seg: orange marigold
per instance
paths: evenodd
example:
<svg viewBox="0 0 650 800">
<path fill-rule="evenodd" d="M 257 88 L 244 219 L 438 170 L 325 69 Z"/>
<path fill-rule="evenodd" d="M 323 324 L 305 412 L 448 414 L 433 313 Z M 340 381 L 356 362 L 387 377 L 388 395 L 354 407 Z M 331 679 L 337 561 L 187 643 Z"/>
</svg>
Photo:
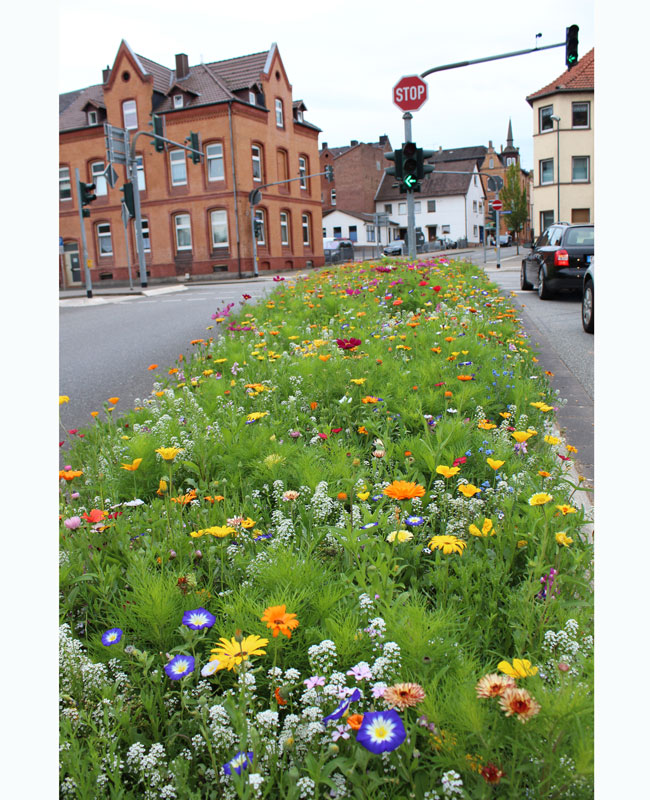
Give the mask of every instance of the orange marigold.
<svg viewBox="0 0 650 800">
<path fill-rule="evenodd" d="M 383 494 L 397 500 L 405 500 L 424 496 L 425 492 L 424 487 L 413 482 L 403 481 L 398 480 L 393 482 L 383 490 Z"/>
<path fill-rule="evenodd" d="M 291 639 L 291 631 L 298 627 L 299 623 L 295 613 L 286 613 L 286 605 L 280 605 L 267 608 L 262 615 L 261 620 L 267 623 L 267 627 L 272 629 L 273 637 L 277 637 L 280 632 Z"/>
</svg>

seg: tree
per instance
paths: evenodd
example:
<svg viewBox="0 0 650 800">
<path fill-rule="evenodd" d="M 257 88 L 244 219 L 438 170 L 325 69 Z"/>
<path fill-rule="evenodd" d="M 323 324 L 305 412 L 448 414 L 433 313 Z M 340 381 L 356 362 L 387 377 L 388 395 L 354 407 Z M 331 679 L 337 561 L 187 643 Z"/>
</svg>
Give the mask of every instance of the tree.
<svg viewBox="0 0 650 800">
<path fill-rule="evenodd" d="M 507 168 L 505 184 L 499 196 L 504 205 L 504 210 L 510 211 L 508 223 L 508 227 L 516 233 L 517 253 L 519 253 L 519 234 L 528 218 L 528 201 L 526 188 L 525 184 L 521 182 L 520 170 L 517 164 L 512 164 Z"/>
</svg>

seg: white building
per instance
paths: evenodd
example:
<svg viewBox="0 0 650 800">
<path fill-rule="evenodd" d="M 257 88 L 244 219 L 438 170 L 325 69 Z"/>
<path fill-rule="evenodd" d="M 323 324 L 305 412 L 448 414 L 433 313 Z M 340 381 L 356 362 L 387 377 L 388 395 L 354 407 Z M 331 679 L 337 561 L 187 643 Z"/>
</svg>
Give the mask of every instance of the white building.
<svg viewBox="0 0 650 800">
<path fill-rule="evenodd" d="M 323 238 L 336 238 L 351 239 L 357 246 L 373 247 L 384 245 L 393 240 L 399 238 L 398 234 L 391 235 L 393 231 L 399 231 L 399 223 L 393 218 L 386 219 L 383 211 L 377 212 L 383 217 L 377 221 L 373 213 L 353 212 L 335 208 L 322 214 Z M 380 225 L 375 224 L 379 221 Z"/>
</svg>

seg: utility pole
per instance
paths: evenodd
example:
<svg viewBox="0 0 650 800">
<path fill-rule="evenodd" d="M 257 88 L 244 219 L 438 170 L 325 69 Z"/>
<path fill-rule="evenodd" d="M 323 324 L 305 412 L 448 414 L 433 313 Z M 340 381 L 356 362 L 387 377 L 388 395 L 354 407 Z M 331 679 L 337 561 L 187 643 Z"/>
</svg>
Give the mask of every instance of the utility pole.
<svg viewBox="0 0 650 800">
<path fill-rule="evenodd" d="M 414 192 L 407 188 L 407 233 L 408 255 L 410 259 L 414 260 L 416 256 L 415 227 Z M 405 144 L 412 143 L 412 124 L 411 126 L 412 114 L 408 111 L 403 114 L 404 126 Z"/>
<path fill-rule="evenodd" d="M 76 183 L 77 187 L 81 237 L 82 245 L 82 254 L 84 266 L 86 283 L 86 293 L 88 298 L 92 298 L 92 284 L 91 277 L 88 265 L 88 260 L 86 236 L 83 210 L 83 200 L 80 177 L 79 169 L 75 168 Z"/>
</svg>

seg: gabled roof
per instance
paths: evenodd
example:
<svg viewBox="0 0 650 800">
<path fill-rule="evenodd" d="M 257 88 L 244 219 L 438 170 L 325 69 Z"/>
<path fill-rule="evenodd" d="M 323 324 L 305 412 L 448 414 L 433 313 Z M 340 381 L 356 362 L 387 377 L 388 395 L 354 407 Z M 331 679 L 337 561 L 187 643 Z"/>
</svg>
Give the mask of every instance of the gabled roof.
<svg viewBox="0 0 650 800">
<path fill-rule="evenodd" d="M 442 150 L 437 151 L 428 161 L 432 163 L 441 162 L 472 160 L 478 160 L 483 158 L 488 151 L 488 147 L 482 146 L 473 146 Z"/>
<path fill-rule="evenodd" d="M 100 84 L 76 91 L 60 95 L 60 102 L 59 125 L 60 130 L 70 130 L 89 126 L 87 114 L 84 109 L 90 102 L 99 107 L 104 107 L 103 92 L 103 86 Z"/>
<path fill-rule="evenodd" d="M 434 197 L 466 195 L 469 188 L 473 173 L 478 174 L 475 159 L 457 161 L 452 164 L 439 163 L 439 169 L 448 169 L 462 174 L 454 174 L 435 172 L 427 174 L 421 182 L 421 190 L 420 197 Z M 400 194 L 399 187 L 393 188 L 394 177 L 384 173 L 375 197 L 376 201 L 405 199 L 405 195 Z"/>
<path fill-rule="evenodd" d="M 594 47 L 579 60 L 573 68 L 567 70 L 546 86 L 526 97 L 527 101 L 532 108 L 533 101 L 541 98 L 563 92 L 577 92 L 594 91 Z"/>
</svg>

